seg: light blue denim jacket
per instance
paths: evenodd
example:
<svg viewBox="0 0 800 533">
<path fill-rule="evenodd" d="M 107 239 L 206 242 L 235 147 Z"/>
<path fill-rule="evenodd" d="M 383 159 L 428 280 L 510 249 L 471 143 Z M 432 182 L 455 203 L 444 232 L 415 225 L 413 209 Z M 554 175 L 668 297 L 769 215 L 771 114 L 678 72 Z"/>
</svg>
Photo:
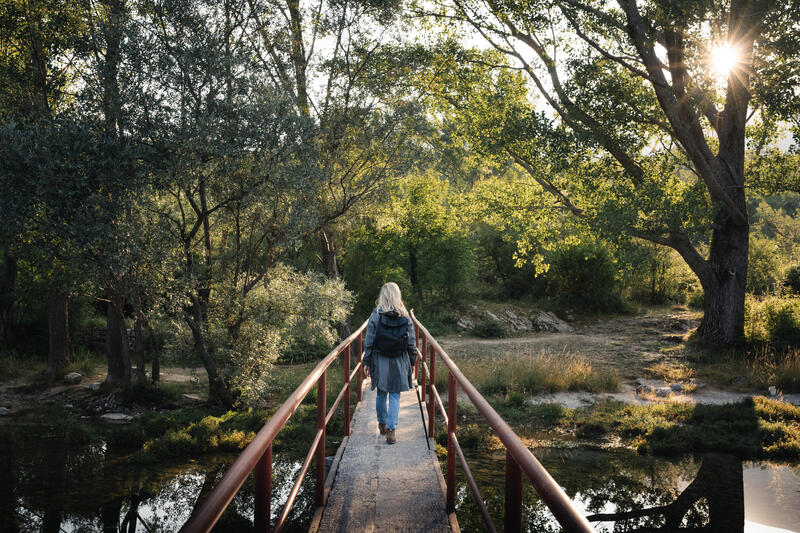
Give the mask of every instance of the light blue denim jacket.
<svg viewBox="0 0 800 533">
<path fill-rule="evenodd" d="M 409 318 L 408 335 L 408 345 L 407 354 L 397 357 L 389 357 L 385 356 L 373 346 L 379 318 L 379 311 L 376 307 L 371 314 L 366 329 L 364 340 L 364 366 L 370 367 L 371 383 L 371 390 L 376 388 L 388 392 L 401 392 L 413 388 L 413 380 L 412 369 L 416 361 L 417 353 L 415 342 L 415 333 L 413 324 Z"/>
</svg>

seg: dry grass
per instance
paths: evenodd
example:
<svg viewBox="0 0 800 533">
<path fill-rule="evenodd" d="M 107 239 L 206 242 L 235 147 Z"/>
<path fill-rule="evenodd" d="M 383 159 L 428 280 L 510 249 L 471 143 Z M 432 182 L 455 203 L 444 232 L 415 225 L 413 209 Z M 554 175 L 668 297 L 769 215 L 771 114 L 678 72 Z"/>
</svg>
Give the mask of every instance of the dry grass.
<svg viewBox="0 0 800 533">
<path fill-rule="evenodd" d="M 790 349 L 777 354 L 765 347 L 760 349 L 752 355 L 748 363 L 753 381 L 762 387 L 775 386 L 783 392 L 793 392 L 800 391 L 800 349 Z"/>
<path fill-rule="evenodd" d="M 689 382 L 690 379 L 694 377 L 694 369 L 682 363 L 673 363 L 661 362 L 650 366 L 645 369 L 652 376 L 663 379 L 667 383 L 673 383 L 677 382 L 684 383 Z"/>
<path fill-rule="evenodd" d="M 524 352 L 518 355 L 507 355 L 497 358 L 484 358 L 455 361 L 465 375 L 483 394 L 507 394 L 513 392 L 519 392 L 530 394 L 571 390 L 581 390 L 593 392 L 608 391 L 617 391 L 621 379 L 614 370 L 596 368 L 589 359 L 581 355 L 565 352 L 557 353 L 547 350 L 537 352 Z M 440 372 L 437 376 L 437 387 L 446 387 L 447 372 Z"/>
</svg>

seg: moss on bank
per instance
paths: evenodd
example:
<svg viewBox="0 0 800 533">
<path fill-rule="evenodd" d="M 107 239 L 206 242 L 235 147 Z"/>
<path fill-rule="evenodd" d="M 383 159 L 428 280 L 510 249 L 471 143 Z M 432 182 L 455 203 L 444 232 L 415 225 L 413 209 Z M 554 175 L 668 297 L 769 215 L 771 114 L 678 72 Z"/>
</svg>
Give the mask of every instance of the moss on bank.
<svg viewBox="0 0 800 533">
<path fill-rule="evenodd" d="M 757 397 L 726 405 L 659 404 L 637 406 L 616 402 L 602 402 L 588 407 L 573 409 L 551 404 L 529 404 L 512 396 L 493 400 L 494 407 L 522 438 L 540 437 L 545 431 L 571 435 L 580 440 L 619 440 L 623 445 L 634 448 L 644 454 L 666 455 L 688 453 L 715 452 L 731 453 L 742 458 L 762 458 L 796 460 L 800 459 L 800 407 L 763 397 Z M 468 417 L 464 429 L 470 435 L 475 434 L 473 426 L 481 418 L 471 409 L 459 410 Z M 491 448 L 496 444 L 490 439 L 485 437 L 478 439 L 461 439 L 463 445 Z"/>
</svg>

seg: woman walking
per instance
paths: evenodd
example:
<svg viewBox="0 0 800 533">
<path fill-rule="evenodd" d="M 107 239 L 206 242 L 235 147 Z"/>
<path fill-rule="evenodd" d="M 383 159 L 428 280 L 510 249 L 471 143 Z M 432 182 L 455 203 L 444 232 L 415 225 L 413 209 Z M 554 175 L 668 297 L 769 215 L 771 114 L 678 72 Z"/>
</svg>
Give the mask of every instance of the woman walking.
<svg viewBox="0 0 800 533">
<path fill-rule="evenodd" d="M 364 357 L 363 362 L 366 376 L 371 378 L 371 390 L 378 389 L 376 397 L 376 410 L 380 434 L 385 434 L 387 443 L 392 444 L 396 442 L 395 430 L 398 424 L 400 393 L 413 387 L 412 369 L 416 362 L 417 354 L 413 324 L 403 303 L 400 290 L 396 283 L 388 282 L 382 286 L 376 307 L 371 314 L 366 330 L 364 342 Z"/>
</svg>

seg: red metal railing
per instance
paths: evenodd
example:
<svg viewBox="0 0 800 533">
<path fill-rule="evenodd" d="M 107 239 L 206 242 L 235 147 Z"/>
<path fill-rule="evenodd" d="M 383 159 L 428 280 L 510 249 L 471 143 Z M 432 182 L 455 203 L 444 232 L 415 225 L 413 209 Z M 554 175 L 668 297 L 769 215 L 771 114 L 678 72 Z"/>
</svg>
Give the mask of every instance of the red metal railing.
<svg viewBox="0 0 800 533">
<path fill-rule="evenodd" d="M 509 426 L 466 378 L 424 326 L 417 320 L 412 311 L 411 315 L 417 335 L 416 344 L 421 346 L 417 372 L 424 396 L 427 382 L 428 404 L 428 434 L 433 437 L 435 428 L 435 411 L 437 404 L 442 418 L 447 427 L 446 510 L 453 513 L 455 509 L 455 476 L 456 456 L 460 463 L 469 486 L 479 508 L 488 531 L 497 532 L 459 444 L 456 434 L 457 408 L 457 392 L 459 385 L 480 414 L 493 429 L 506 449 L 505 532 L 522 531 L 522 472 L 526 475 L 543 501 L 564 529 L 570 532 L 593 532 L 594 530 L 586 518 L 579 513 L 569 498 Z M 437 358 L 441 359 L 448 371 L 448 402 L 446 411 L 435 385 Z M 423 373 L 419 377 L 419 367 Z"/>
<path fill-rule="evenodd" d="M 288 517 L 303 480 L 312 460 L 315 459 L 316 477 L 315 503 L 318 507 L 324 505 L 328 495 L 325 490 L 325 449 L 326 427 L 340 403 L 344 398 L 344 436 L 350 435 L 350 385 L 354 376 L 357 380 L 357 403 L 362 400 L 363 366 L 363 333 L 367 324 L 366 320 L 353 334 L 343 341 L 320 362 L 273 415 L 231 466 L 217 485 L 196 507 L 180 532 L 206 532 L 212 529 L 252 471 L 255 483 L 254 531 L 270 531 L 270 504 L 272 485 L 272 442 L 315 384 L 317 388 L 317 432 L 280 515 L 272 530 L 276 533 L 280 532 Z M 342 355 L 344 384 L 330 409 L 326 413 L 326 380 L 327 368 Z M 356 352 L 358 360 L 354 370 L 350 371 L 351 344 L 357 343 Z"/>
</svg>

